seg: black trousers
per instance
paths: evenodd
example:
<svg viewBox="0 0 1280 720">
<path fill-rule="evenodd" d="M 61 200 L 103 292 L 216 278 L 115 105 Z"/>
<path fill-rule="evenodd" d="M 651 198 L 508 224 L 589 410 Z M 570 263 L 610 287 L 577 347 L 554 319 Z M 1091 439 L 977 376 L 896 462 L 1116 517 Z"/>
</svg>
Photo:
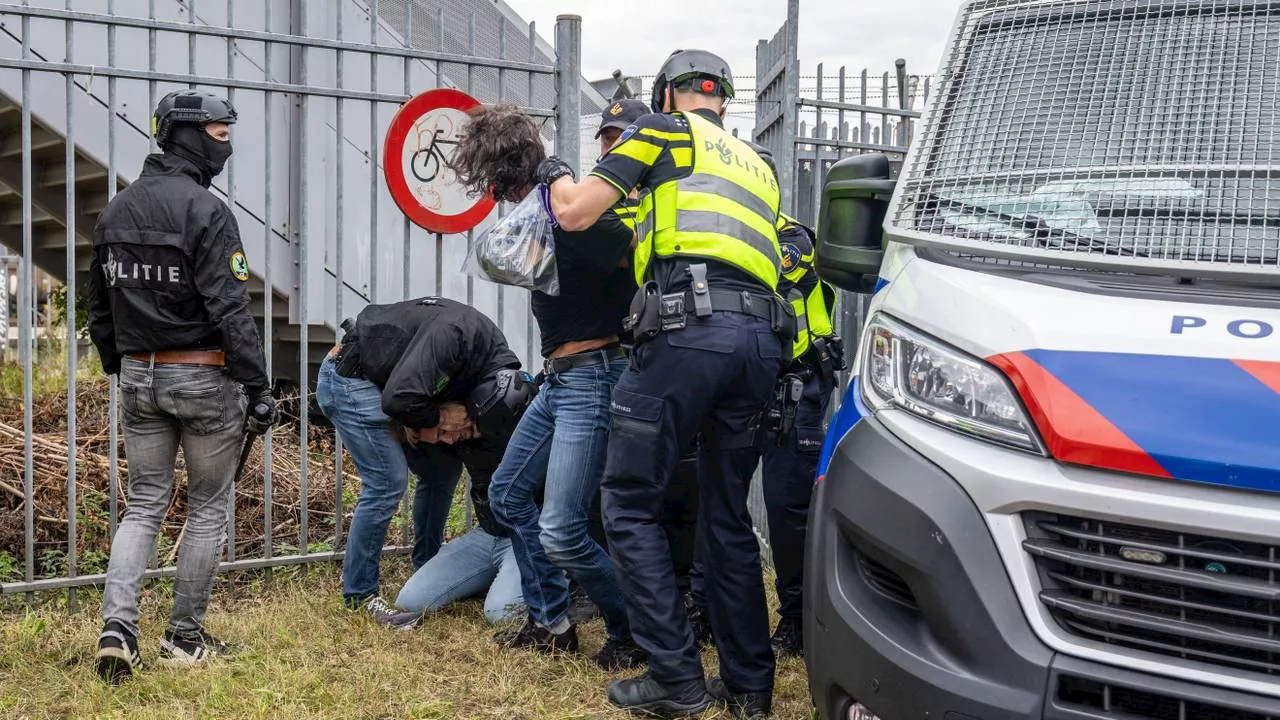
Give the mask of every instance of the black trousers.
<svg viewBox="0 0 1280 720">
<path fill-rule="evenodd" d="M 703 677 L 703 669 L 677 584 L 665 522 L 666 500 L 681 456 L 700 433 L 703 441 L 697 452 L 697 513 L 696 554 L 703 559 L 708 613 L 721 662 L 721 675 L 731 693 L 772 692 L 775 667 L 758 545 L 747 506 L 748 485 L 761 456 L 751 431 L 770 400 L 782 363 L 782 344 L 766 322 L 745 314 L 718 312 L 706 318 L 689 317 L 687 328 L 662 334 L 636 349 L 631 365 L 614 388 L 612 408 L 613 420 L 602 495 L 604 525 L 626 599 L 635 642 L 649 654 L 649 675 L 659 682 L 673 684 Z"/>
<path fill-rule="evenodd" d="M 665 498 L 663 526 L 669 544 L 677 588 L 682 596 L 694 593 L 694 578 L 697 508 L 697 447 L 693 446 L 681 457 Z M 602 547 L 609 548 L 601 511 L 601 496 L 597 494 L 589 515 L 589 533 Z M 702 597 L 701 583 L 699 578 L 697 590 L 698 598 Z"/>
<path fill-rule="evenodd" d="M 808 513 L 814 487 L 816 470 L 824 438 L 823 422 L 831 400 L 833 384 L 815 376 L 806 380 L 801 401 L 797 409 L 795 429 L 788 443 L 780 447 L 773 442 L 766 446 L 762 471 L 763 491 L 768 520 L 769 540 L 776 576 L 776 589 L 780 602 L 779 615 L 785 621 L 798 622 L 802 619 L 803 603 L 803 571 Z"/>
</svg>

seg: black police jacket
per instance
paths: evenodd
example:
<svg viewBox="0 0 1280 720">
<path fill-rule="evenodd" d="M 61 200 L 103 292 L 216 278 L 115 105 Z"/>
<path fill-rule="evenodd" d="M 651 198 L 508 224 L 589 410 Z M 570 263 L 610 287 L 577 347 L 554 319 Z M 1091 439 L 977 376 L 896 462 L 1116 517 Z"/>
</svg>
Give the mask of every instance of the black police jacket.
<svg viewBox="0 0 1280 720">
<path fill-rule="evenodd" d="M 168 153 L 147 156 L 140 178 L 116 195 L 101 214 L 94 231 L 89 290 L 90 334 L 108 374 L 118 373 L 123 355 L 175 350 L 214 349 L 224 351 L 231 376 L 251 393 L 270 388 L 265 359 L 256 323 L 249 310 L 248 268 L 235 219 L 227 205 L 208 191 L 204 174 L 188 161 Z"/>
<path fill-rule="evenodd" d="M 368 305 L 359 314 L 349 342 L 355 342 L 361 375 L 382 388 L 382 409 L 387 416 L 409 429 L 433 428 L 439 421 L 439 404 L 445 402 L 463 403 L 479 384 L 503 368 L 520 368 L 520 360 L 509 348 L 501 331 L 486 315 L 468 305 L 444 298 L 430 297 L 390 304 Z"/>
</svg>

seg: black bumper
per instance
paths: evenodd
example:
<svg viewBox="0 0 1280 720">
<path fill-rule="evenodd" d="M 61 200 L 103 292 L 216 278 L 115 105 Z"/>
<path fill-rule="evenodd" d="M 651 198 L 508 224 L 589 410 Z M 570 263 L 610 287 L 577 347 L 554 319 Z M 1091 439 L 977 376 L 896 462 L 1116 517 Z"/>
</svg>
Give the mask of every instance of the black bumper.
<svg viewBox="0 0 1280 720">
<path fill-rule="evenodd" d="M 1127 719 L 1177 717 L 1177 706 L 1223 708 L 1225 717 L 1248 719 L 1280 715 L 1280 702 L 1268 697 L 1248 695 L 1126 670 L 1058 655 L 1036 637 L 1027 622 L 983 518 L 971 499 L 951 477 L 885 430 L 874 418 L 863 418 L 840 445 L 812 501 L 805 572 L 805 645 L 811 694 L 823 720 L 844 720 L 856 699 L 885 720 Z"/>
</svg>

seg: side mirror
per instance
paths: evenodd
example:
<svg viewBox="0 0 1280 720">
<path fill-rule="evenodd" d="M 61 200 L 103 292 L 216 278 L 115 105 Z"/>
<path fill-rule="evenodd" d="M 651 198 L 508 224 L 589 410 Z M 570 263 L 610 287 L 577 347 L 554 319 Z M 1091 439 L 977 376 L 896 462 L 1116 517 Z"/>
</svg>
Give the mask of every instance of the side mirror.
<svg viewBox="0 0 1280 720">
<path fill-rule="evenodd" d="M 871 292 L 878 276 L 884 253 L 882 226 L 896 182 L 891 178 L 889 159 L 883 154 L 864 154 L 841 159 L 830 168 L 822 193 L 817 234 L 816 263 L 820 276 L 833 285 L 847 291 L 864 293 Z"/>
</svg>

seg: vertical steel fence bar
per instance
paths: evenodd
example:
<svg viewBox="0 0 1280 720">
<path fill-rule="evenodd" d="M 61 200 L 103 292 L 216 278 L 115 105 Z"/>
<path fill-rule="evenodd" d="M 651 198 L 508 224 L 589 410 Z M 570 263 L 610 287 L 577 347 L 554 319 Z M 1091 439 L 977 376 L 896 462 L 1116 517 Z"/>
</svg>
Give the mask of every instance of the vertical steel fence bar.
<svg viewBox="0 0 1280 720">
<path fill-rule="evenodd" d="M 148 70 L 153 74 L 157 69 L 157 51 L 158 35 L 155 28 L 150 28 L 148 32 Z M 158 91 L 158 81 L 153 79 L 148 81 L 148 102 L 147 113 L 152 114 L 156 108 Z M 153 21 L 157 20 L 156 9 L 156 0 L 148 0 L 148 18 Z M 152 568 L 159 568 L 159 550 L 158 546 L 153 550 L 150 562 Z M 152 152 L 157 152 L 160 148 L 152 130 L 149 140 Z"/>
<path fill-rule="evenodd" d="M 782 206 L 787 207 L 798 213 L 798 165 L 797 160 L 799 135 L 798 131 L 800 82 L 800 69 L 798 52 L 799 0 L 788 0 L 787 11 L 785 50 L 787 58 L 781 97 L 782 118 L 781 129 L 782 137 L 777 144 L 784 156 L 776 158 L 776 163 L 783 177 L 779 178 L 782 194 Z"/>
<path fill-rule="evenodd" d="M 505 323 L 505 285 L 497 284 L 496 324 L 505 337 L 506 328 Z M 499 18 L 499 60 L 508 60 L 507 41 L 507 21 Z M 506 103 L 506 77 L 505 68 L 499 67 L 498 72 L 498 104 Z"/>
<path fill-rule="evenodd" d="M 299 524 L 298 533 L 300 554 L 309 554 L 308 518 L 309 492 L 308 399 L 309 381 L 309 240 L 310 236 L 309 199 L 309 152 L 299 152 L 299 174 L 297 178 L 299 202 L 297 235 L 299 318 L 299 449 L 300 457 Z M 299 97 L 299 112 L 302 143 L 308 137 L 310 130 L 310 97 L 304 90 Z M 310 46 L 304 45 L 297 48 L 300 60 L 299 84 L 305 87 L 308 83 L 309 72 Z M 301 36 L 307 36 L 308 8 L 304 5 L 300 9 L 298 31 Z"/>
<path fill-rule="evenodd" d="M 196 73 L 197 36 L 194 32 L 188 35 L 188 74 L 194 77 Z M 196 24 L 196 0 L 187 0 L 188 10 L 188 23 L 192 25 Z M 196 89 L 196 83 L 190 81 L 188 84 L 191 89 Z"/>
<path fill-rule="evenodd" d="M 808 224 L 815 227 L 817 223 L 822 187 L 822 170 L 825 147 L 821 144 L 816 142 L 812 145 L 813 157 L 810 179 L 811 183 L 810 206 L 808 210 Z M 823 108 L 815 105 L 814 115 L 813 137 L 818 140 L 824 139 Z M 823 85 L 824 67 L 823 63 L 818 63 L 816 70 L 816 99 L 820 101 L 824 100 Z"/>
<path fill-rule="evenodd" d="M 335 153 L 335 193 L 336 231 L 335 274 L 336 296 L 335 300 L 336 320 L 335 337 L 340 341 L 343 334 L 340 324 L 344 318 L 343 298 L 345 293 L 344 276 L 345 222 L 344 199 L 345 174 L 344 169 L 344 115 L 345 105 L 342 96 L 335 99 Z M 334 529 L 333 550 L 340 548 L 342 529 L 343 485 L 342 469 L 343 463 L 343 450 L 341 438 L 336 431 L 333 436 L 335 441 L 333 458 L 335 477 Z M 344 89 L 344 52 L 339 48 L 335 53 L 336 84 L 339 89 Z M 336 17 L 336 38 L 340 43 L 343 39 L 343 24 L 344 8 L 340 4 Z M 377 238 L 372 236 L 369 241 L 372 256 L 377 254 Z M 370 64 L 376 63 L 376 56 L 370 54 Z"/>
<path fill-rule="evenodd" d="M 274 282 L 272 268 L 272 250 L 274 242 L 274 221 L 272 187 L 273 183 L 273 156 L 271 122 L 263 122 L 265 160 L 264 165 L 264 287 L 263 307 L 264 347 L 266 367 L 269 379 L 274 377 L 273 352 L 273 318 Z M 273 490 L 272 483 L 273 433 L 269 432 L 263 436 L 263 507 L 264 557 L 271 558 L 273 554 Z M 264 41 L 264 80 L 269 83 L 274 81 L 272 74 L 272 43 Z M 263 93 L 264 114 L 270 119 L 273 93 L 268 90 Z M 264 29 L 271 33 L 271 3 L 263 3 L 264 19 Z"/>
<path fill-rule="evenodd" d="M 77 461 L 77 420 L 76 375 L 78 363 L 78 344 L 76 308 L 76 198 L 75 175 L 75 123 L 74 102 L 76 86 L 73 73 L 66 73 L 65 78 L 65 114 L 66 128 L 65 147 L 66 271 L 65 293 L 67 395 L 66 409 L 67 427 L 67 571 L 68 577 L 74 578 L 77 574 Z M 64 28 L 66 62 L 74 63 L 74 21 L 65 21 Z M 77 611 L 77 594 L 75 588 L 68 588 L 68 606 L 71 612 Z M 67 0 L 66 9 L 71 10 L 71 0 Z"/>
<path fill-rule="evenodd" d="M 237 486 L 234 477 L 228 499 L 226 531 L 226 553 L 227 561 L 236 561 L 236 506 Z M 236 169 L 238 162 L 233 154 L 227 165 L 227 202 L 233 213 L 236 205 Z M 228 37 L 225 44 L 227 74 L 228 82 L 235 77 L 234 59 L 235 55 L 235 39 Z M 227 29 L 234 29 L 234 12 L 235 0 L 227 0 Z M 236 104 L 236 91 L 234 87 L 227 87 L 228 100 L 234 108 Z M 192 16 L 194 21 L 194 10 Z"/>
<path fill-rule="evenodd" d="M 403 248 L 402 263 L 403 269 L 402 292 L 402 299 L 408 300 L 412 295 L 411 282 L 411 224 L 406 217 L 402 224 L 403 232 Z M 412 47 L 413 20 L 414 3 L 410 0 L 406 4 L 406 23 L 404 39 L 404 44 L 407 49 Z M 403 93 L 407 98 L 412 92 L 411 85 L 412 59 L 406 55 L 404 59 L 403 82 Z M 373 186 L 377 188 L 377 168 L 375 163 L 372 167 L 373 173 Z M 376 128 L 370 131 L 376 133 Z"/>
<path fill-rule="evenodd" d="M 527 351 L 526 355 L 530 363 L 536 363 L 538 346 L 535 341 L 536 320 L 532 311 L 532 303 L 526 303 Z M 536 35 L 536 22 L 530 21 L 528 32 L 528 59 L 530 63 L 535 62 L 537 57 Z M 533 107 L 535 94 L 535 77 L 533 72 L 528 72 L 528 106 Z"/>
<path fill-rule="evenodd" d="M 838 101 L 842 104 L 847 102 L 846 66 L 842 65 L 839 70 L 838 83 Z M 845 110 L 841 108 L 838 113 L 838 120 L 839 138 L 841 142 L 849 140 L 847 127 Z M 837 159 L 843 157 L 845 153 L 843 149 L 837 148 Z"/>
<path fill-rule="evenodd" d="M 119 459 L 118 454 L 119 430 L 118 401 L 119 391 L 118 376 L 112 375 L 108 377 L 109 383 L 109 405 L 108 409 L 109 439 L 108 505 L 109 539 L 113 541 L 118 521 L 118 487 Z M 117 101 L 117 78 L 113 76 L 108 79 L 108 153 L 107 202 L 110 203 L 117 191 L 118 179 L 116 167 L 116 130 L 118 106 Z M 116 26 L 113 24 L 108 27 L 108 65 L 116 67 Z M 115 16 L 115 0 L 108 0 L 108 14 Z"/>
<path fill-rule="evenodd" d="M 469 16 L 468 27 L 468 56 L 474 57 L 476 53 L 476 15 L 473 11 Z M 467 272 L 466 276 L 466 303 L 470 306 L 474 306 L 474 276 Z M 470 95 L 474 95 L 474 65 L 468 64 L 466 68 L 466 92 Z M 466 233 L 467 245 L 469 250 L 474 240 L 474 232 L 471 228 Z"/>
<path fill-rule="evenodd" d="M 879 143 L 887 146 L 892 144 L 890 140 L 889 118 L 888 114 L 881 113 L 881 130 Z M 889 108 L 889 73 L 885 72 L 882 76 L 881 83 L 881 105 L 885 108 Z"/>
<path fill-rule="evenodd" d="M 378 185 L 376 180 L 370 183 L 370 239 L 371 251 L 370 266 L 369 303 L 376 303 L 379 278 L 378 216 Z M 371 166 L 376 172 L 378 153 L 377 112 L 377 103 L 370 100 L 370 148 Z M 371 0 L 369 7 L 370 19 L 369 36 L 371 45 L 378 44 L 378 21 L 379 5 L 378 0 Z M 370 79 L 369 88 L 372 93 L 377 91 L 377 55 L 370 55 Z M 406 0 L 406 5 L 411 6 L 413 0 Z M 343 318 L 339 317 L 337 322 L 341 322 Z"/>
<path fill-rule="evenodd" d="M 33 350 L 35 327 L 34 320 L 35 306 L 32 207 L 33 173 L 31 151 L 32 117 L 30 108 L 31 92 L 31 69 L 22 69 L 21 145 L 22 153 L 22 254 L 19 267 L 20 314 L 19 335 L 21 362 L 23 366 L 24 492 L 24 527 L 25 581 L 34 581 L 35 564 L 34 559 L 34 503 L 33 410 L 32 406 L 33 386 Z M 24 15 L 22 19 L 22 58 L 29 61 L 31 56 L 31 36 L 30 17 Z M 28 592 L 26 598 L 29 606 L 34 600 L 34 596 Z"/>
<path fill-rule="evenodd" d="M 572 168 L 580 167 L 581 77 L 581 16 L 565 14 L 557 16 L 555 30 L 556 44 L 555 48 L 556 82 L 556 121 L 557 125 L 555 152 Z"/>
<path fill-rule="evenodd" d="M 866 144 L 870 144 L 872 140 L 866 112 L 862 110 L 859 114 L 859 126 L 860 142 Z M 869 80 L 869 70 L 863 69 L 860 74 L 860 104 L 865 108 L 868 104 Z"/>
</svg>

